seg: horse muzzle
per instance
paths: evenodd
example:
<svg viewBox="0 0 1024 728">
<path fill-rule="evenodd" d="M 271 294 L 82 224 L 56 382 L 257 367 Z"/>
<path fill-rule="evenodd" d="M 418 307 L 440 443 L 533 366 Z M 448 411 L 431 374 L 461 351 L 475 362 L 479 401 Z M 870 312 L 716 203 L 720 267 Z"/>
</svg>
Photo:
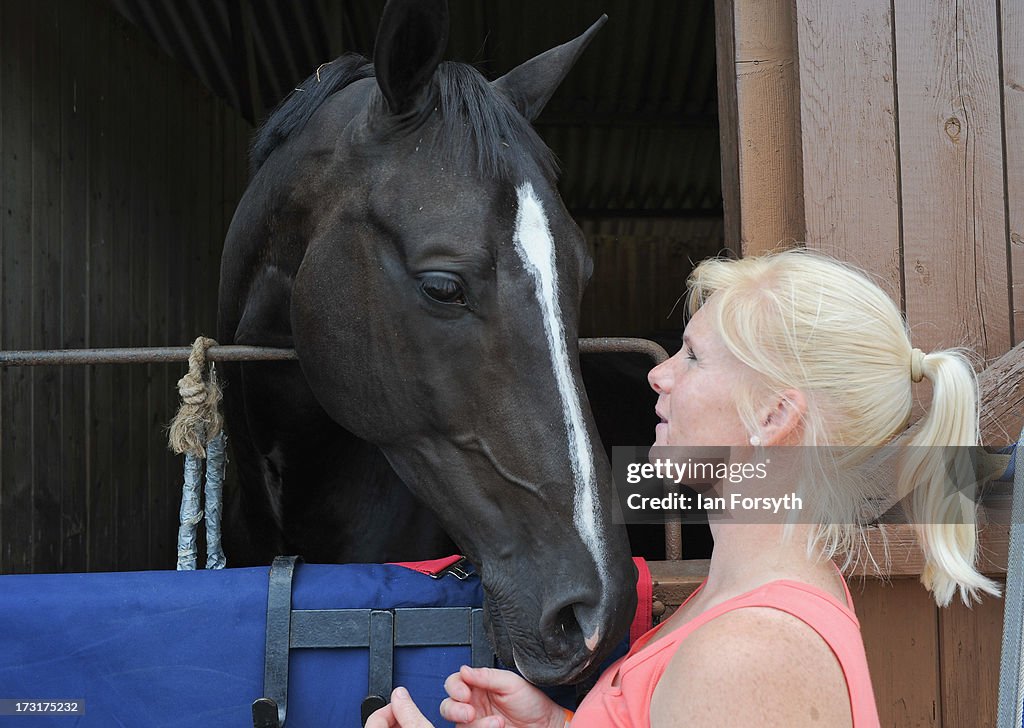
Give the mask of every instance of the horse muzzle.
<svg viewBox="0 0 1024 728">
<path fill-rule="evenodd" d="M 580 588 L 538 601 L 519 590 L 514 604 L 489 595 L 486 604 L 486 624 L 490 639 L 501 661 L 514 667 L 530 681 L 537 684 L 550 685 L 579 682 L 599 667 L 624 636 L 636 610 L 635 572 L 630 561 L 630 572 L 601 589 Z M 531 614 L 522 612 L 523 605 L 537 606 L 537 611 Z"/>
</svg>

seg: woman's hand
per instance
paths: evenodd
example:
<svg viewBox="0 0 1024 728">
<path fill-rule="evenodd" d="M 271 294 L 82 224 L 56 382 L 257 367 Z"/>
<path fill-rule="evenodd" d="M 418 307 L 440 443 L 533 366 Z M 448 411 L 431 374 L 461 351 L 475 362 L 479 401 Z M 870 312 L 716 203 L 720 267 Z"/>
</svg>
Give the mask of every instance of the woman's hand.
<svg viewBox="0 0 1024 728">
<path fill-rule="evenodd" d="M 460 671 L 449 676 L 445 683 L 445 689 L 449 696 L 440 704 L 440 713 L 447 720 L 467 728 L 563 728 L 565 720 L 565 711 L 537 688 L 515 673 L 504 670 L 463 666 Z M 417 728 L 419 724 L 408 724 Z"/>
</svg>

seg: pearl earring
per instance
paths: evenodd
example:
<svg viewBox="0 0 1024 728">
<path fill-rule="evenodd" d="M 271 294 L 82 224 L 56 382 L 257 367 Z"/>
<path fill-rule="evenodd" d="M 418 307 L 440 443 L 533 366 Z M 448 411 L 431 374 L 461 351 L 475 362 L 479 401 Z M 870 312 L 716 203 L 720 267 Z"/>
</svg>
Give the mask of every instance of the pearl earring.
<svg viewBox="0 0 1024 728">
<path fill-rule="evenodd" d="M 754 435 L 750 437 L 749 444 L 754 447 L 759 447 L 761 444 L 761 440 L 758 435 Z"/>
</svg>

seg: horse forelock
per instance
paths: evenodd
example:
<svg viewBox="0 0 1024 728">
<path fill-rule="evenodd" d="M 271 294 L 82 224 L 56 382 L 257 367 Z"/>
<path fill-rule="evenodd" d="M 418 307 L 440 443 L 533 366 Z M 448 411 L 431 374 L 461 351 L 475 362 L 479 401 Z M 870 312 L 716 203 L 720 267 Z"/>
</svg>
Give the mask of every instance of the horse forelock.
<svg viewBox="0 0 1024 728">
<path fill-rule="evenodd" d="M 464 169 L 469 168 L 481 179 L 497 179 L 517 186 L 525 180 L 541 177 L 552 185 L 556 182 L 558 167 L 554 155 L 508 98 L 492 86 L 478 70 L 464 63 L 441 62 L 425 91 L 420 108 L 401 118 L 392 115 L 379 88 L 372 94 L 369 106 L 369 124 L 383 130 L 385 136 L 421 134 L 423 126 L 429 126 L 428 136 L 421 138 L 453 166 Z M 435 118 L 437 123 L 426 124 Z"/>
<path fill-rule="evenodd" d="M 529 123 L 506 97 L 499 92 L 473 67 L 458 63 L 442 63 L 434 77 L 440 104 L 441 125 L 435 139 L 446 153 L 458 162 L 475 164 L 477 174 L 482 177 L 495 177 L 518 184 L 535 176 L 538 172 L 552 184 L 555 180 L 558 170 L 554 155 Z M 467 134 L 471 143 L 466 145 Z"/>
<path fill-rule="evenodd" d="M 453 165 L 468 166 L 481 178 L 492 178 L 517 184 L 540 175 L 554 185 L 559 170 L 554 155 L 527 121 L 504 95 L 498 91 L 473 67 L 462 63 L 444 62 L 439 65 L 424 95 L 424 101 L 429 106 L 417 117 L 424 121 L 437 113 L 439 123 L 433 125 L 429 141 L 437 151 Z M 322 66 L 282 101 L 261 125 L 250 148 L 250 174 L 255 175 L 273 151 L 291 137 L 302 132 L 313 115 L 333 94 L 360 80 L 374 76 L 373 64 L 357 54 L 347 54 Z M 370 122 L 385 126 L 390 116 L 383 95 L 375 88 L 368 110 Z M 413 127 L 406 130 L 411 134 L 419 129 Z"/>
</svg>

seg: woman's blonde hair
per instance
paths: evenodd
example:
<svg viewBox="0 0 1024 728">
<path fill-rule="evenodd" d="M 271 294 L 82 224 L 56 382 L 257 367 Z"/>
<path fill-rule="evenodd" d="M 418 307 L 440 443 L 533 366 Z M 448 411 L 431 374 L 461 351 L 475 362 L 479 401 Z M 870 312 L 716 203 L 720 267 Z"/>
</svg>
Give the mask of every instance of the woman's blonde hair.
<svg viewBox="0 0 1024 728">
<path fill-rule="evenodd" d="M 912 493 L 910 515 L 927 562 L 921 579 L 940 605 L 948 604 L 958 587 L 966 604 L 977 598 L 979 590 L 998 595 L 998 586 L 975 569 L 977 546 L 975 507 L 970 490 L 949 492 L 949 446 L 976 446 L 979 441 L 977 378 L 965 355 L 956 349 L 915 355 L 904 318 L 889 296 L 860 270 L 804 248 L 736 260 L 711 258 L 698 265 L 690 276 L 688 308 L 691 315 L 713 296 L 716 304 L 707 310 L 729 351 L 756 373 L 755 384 L 736 388 L 737 411 L 751 433 L 758 432 L 756 410 L 765 395 L 781 396 L 786 389 L 798 389 L 806 399 L 802 444 L 809 447 L 815 476 L 810 501 L 816 530 L 809 545 L 821 548 L 829 558 L 844 553 L 848 565 L 859 558 L 866 536 L 864 514 L 873 500 L 893 495 L 878 492 L 894 484 L 877 482 L 857 466 L 907 428 L 913 403 L 912 368 L 916 365 L 933 386 L 932 404 L 913 438 L 897 474 L 896 494 Z"/>
</svg>

